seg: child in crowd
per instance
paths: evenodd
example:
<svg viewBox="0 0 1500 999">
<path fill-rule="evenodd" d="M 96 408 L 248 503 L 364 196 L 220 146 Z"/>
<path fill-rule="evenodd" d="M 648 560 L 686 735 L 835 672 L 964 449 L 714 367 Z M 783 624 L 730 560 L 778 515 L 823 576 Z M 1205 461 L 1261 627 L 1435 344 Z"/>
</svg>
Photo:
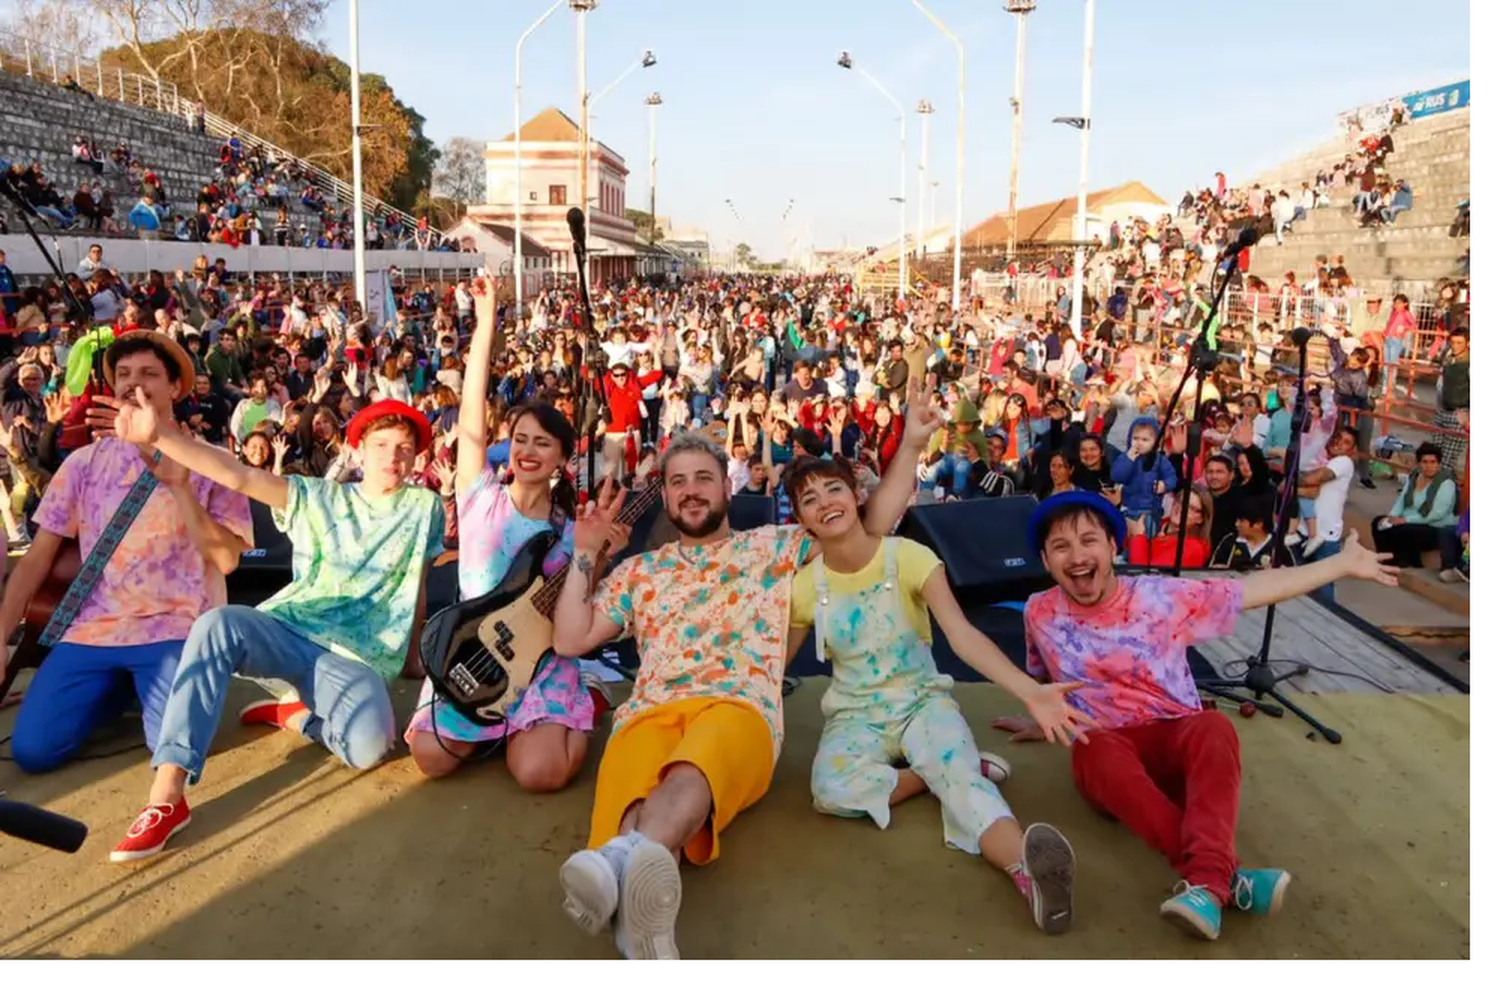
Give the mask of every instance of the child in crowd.
<svg viewBox="0 0 1500 999">
<path fill-rule="evenodd" d="M 1115 459 L 1110 475 L 1121 490 L 1121 504 L 1131 534 L 1143 534 L 1153 538 L 1160 530 L 1162 513 L 1162 497 L 1177 488 L 1177 473 L 1165 454 L 1151 452 L 1161 428 L 1156 420 L 1148 416 L 1139 416 L 1132 422 L 1129 435 L 1129 450 Z"/>
</svg>

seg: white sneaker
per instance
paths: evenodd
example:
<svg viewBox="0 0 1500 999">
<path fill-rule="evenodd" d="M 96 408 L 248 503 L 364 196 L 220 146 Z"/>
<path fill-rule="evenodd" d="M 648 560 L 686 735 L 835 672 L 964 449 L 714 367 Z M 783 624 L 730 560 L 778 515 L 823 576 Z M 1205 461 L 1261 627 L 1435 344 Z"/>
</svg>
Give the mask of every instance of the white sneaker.
<svg viewBox="0 0 1500 999">
<path fill-rule="evenodd" d="M 632 851 L 626 862 L 618 914 L 619 924 L 616 941 L 623 944 L 621 953 L 632 959 L 653 960 L 679 960 L 680 956 L 675 941 L 675 924 L 681 902 L 682 888 L 678 862 L 664 846 L 648 840 Z"/>
<path fill-rule="evenodd" d="M 559 876 L 564 895 L 563 911 L 587 934 L 596 935 L 614 918 L 620 902 L 619 876 L 607 858 L 597 851 L 583 850 L 572 854 L 560 869 Z"/>
<path fill-rule="evenodd" d="M 1324 539 L 1320 536 L 1310 538 L 1303 547 L 1302 552 L 1305 557 L 1310 557 L 1324 544 Z"/>
<path fill-rule="evenodd" d="M 1012 775 L 1012 767 L 1005 759 L 997 754 L 989 752 L 979 752 L 981 775 L 998 786 Z"/>
</svg>

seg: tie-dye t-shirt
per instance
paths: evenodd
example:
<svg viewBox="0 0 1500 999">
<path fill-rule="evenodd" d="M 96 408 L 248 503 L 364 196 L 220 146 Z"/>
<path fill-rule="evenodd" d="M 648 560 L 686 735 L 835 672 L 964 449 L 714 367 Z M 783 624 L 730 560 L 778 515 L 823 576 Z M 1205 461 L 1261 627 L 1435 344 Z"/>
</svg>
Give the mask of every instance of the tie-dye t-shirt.
<svg viewBox="0 0 1500 999">
<path fill-rule="evenodd" d="M 461 598 L 466 600 L 484 595 L 497 587 L 509 571 L 516 556 L 534 536 L 556 528 L 549 520 L 528 518 L 517 510 L 508 489 L 487 466 L 482 473 L 457 499 L 459 526 L 459 590 Z M 543 563 L 543 573 L 549 578 L 568 565 L 573 553 L 573 521 L 567 520 L 560 543 L 552 546 Z"/>
<path fill-rule="evenodd" d="M 442 553 L 444 520 L 438 493 L 421 487 L 406 486 L 387 496 L 369 497 L 358 483 L 341 484 L 318 478 L 289 476 L 286 508 L 273 511 L 276 526 L 287 534 L 292 546 L 293 581 L 258 608 L 319 646 L 372 667 L 387 683 L 397 679 L 407 658 L 422 577 L 432 560 Z"/>
<path fill-rule="evenodd" d="M 63 637 L 64 642 L 96 646 L 140 645 L 185 639 L 194 621 L 209 609 L 226 603 L 225 579 L 215 567 L 207 565 L 189 536 L 178 504 L 166 487 L 158 484 L 123 537 L 94 588 Z M 111 438 L 82 447 L 68 456 L 54 476 L 39 505 L 35 519 L 40 529 L 77 540 L 84 555 L 91 550 L 146 466 L 137 447 Z M 193 473 L 188 477 L 195 496 L 213 520 L 250 544 L 253 536 L 249 502 L 244 496 Z"/>
<path fill-rule="evenodd" d="M 595 599 L 595 607 L 637 639 L 642 664 L 630 699 L 614 711 L 615 730 L 649 707 L 693 697 L 729 698 L 746 702 L 762 714 L 773 731 L 778 753 L 783 735 L 782 698 L 792 579 L 813 548 L 811 538 L 800 527 L 766 527 L 734 533 L 726 541 L 700 546 L 672 544 L 625 560 L 606 577 Z"/>
<path fill-rule="evenodd" d="M 1201 580 L 1142 576 L 1119 578 L 1116 593 L 1094 607 L 1082 607 L 1071 602 L 1059 586 L 1028 598 L 1024 611 L 1028 672 L 1039 679 L 1087 684 L 1069 696 L 1073 706 L 1090 717 L 1098 728 L 1116 728 L 1188 715 L 1201 710 L 1201 702 L 1186 657 L 1187 646 L 1232 634 L 1243 603 L 1243 584 L 1237 579 Z"/>
</svg>

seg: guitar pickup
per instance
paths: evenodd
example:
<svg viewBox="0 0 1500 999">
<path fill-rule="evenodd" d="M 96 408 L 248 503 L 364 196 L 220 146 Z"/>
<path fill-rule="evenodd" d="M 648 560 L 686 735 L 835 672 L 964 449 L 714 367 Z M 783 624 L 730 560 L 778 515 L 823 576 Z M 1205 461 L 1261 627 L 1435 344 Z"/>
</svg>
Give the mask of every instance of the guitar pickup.
<svg viewBox="0 0 1500 999">
<path fill-rule="evenodd" d="M 448 682 L 460 691 L 464 696 L 471 696 L 479 689 L 479 684 L 466 666 L 460 665 L 453 668 L 448 674 Z"/>
</svg>

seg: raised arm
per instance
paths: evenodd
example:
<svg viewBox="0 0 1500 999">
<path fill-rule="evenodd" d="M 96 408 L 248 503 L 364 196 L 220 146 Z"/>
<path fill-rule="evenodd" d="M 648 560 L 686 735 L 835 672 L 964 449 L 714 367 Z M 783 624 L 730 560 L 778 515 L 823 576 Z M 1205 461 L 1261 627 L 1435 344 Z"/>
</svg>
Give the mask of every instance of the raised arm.
<svg viewBox="0 0 1500 999">
<path fill-rule="evenodd" d="M 1344 578 L 1364 579 L 1394 587 L 1399 584 L 1399 569 L 1387 563 L 1393 556 L 1389 553 L 1376 553 L 1360 545 L 1357 532 L 1352 532 L 1344 539 L 1342 550 L 1334 556 L 1299 566 L 1260 570 L 1244 577 L 1242 607 L 1246 610 L 1278 603 L 1306 594 Z"/>
<path fill-rule="evenodd" d="M 124 400 L 108 397 L 94 397 L 94 407 L 87 411 L 91 427 L 113 433 L 119 439 L 146 449 L 154 448 L 181 466 L 275 509 L 285 509 L 289 487 L 285 478 L 243 464 L 227 451 L 197 440 L 184 433 L 172 421 L 161 421 L 146 399 L 142 390 L 137 388 L 136 399 Z"/>
<path fill-rule="evenodd" d="M 610 547 L 624 546 L 628 538 L 628 528 L 615 522 L 626 496 L 625 490 L 616 490 L 612 480 L 606 479 L 601 487 L 597 504 L 592 502 L 575 524 L 573 561 L 553 613 L 553 651 L 560 656 L 584 656 L 623 632 L 623 626 L 597 610 L 593 599 L 596 580 Z"/>
<path fill-rule="evenodd" d="M 931 405 L 930 398 L 915 378 L 909 378 L 907 385 L 907 410 L 901 444 L 882 477 L 879 486 L 867 502 L 864 525 L 872 534 L 887 535 L 893 531 L 908 507 L 915 486 L 918 463 L 926 444 L 942 421 L 942 417 Z M 920 370 L 925 364 L 926 352 L 922 351 L 914 358 L 913 365 Z"/>
<path fill-rule="evenodd" d="M 486 463 L 488 402 L 487 398 L 490 375 L 490 359 L 493 352 L 496 329 L 496 290 L 493 280 L 486 274 L 472 280 L 476 315 L 476 329 L 470 343 L 468 362 L 464 373 L 458 421 L 458 439 L 456 461 L 456 490 L 463 493 L 484 471 Z"/>
</svg>

